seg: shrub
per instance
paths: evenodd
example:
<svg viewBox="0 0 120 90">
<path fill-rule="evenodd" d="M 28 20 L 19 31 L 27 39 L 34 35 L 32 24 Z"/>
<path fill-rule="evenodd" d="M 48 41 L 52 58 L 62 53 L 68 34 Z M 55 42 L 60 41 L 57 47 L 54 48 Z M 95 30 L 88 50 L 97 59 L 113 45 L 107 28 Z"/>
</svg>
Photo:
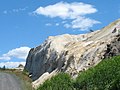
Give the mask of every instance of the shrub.
<svg viewBox="0 0 120 90">
<path fill-rule="evenodd" d="M 120 90 L 120 56 L 116 56 L 109 59 L 105 59 L 97 65 L 96 66 L 89 69 L 88 70 L 81 73 L 80 73 L 76 79 L 77 80 L 72 80 L 70 76 L 69 75 L 64 73 L 60 73 L 54 77 L 53 77 L 45 82 L 37 89 L 40 90 Z"/>
<path fill-rule="evenodd" d="M 64 73 L 59 73 L 59 74 L 53 77 L 49 80 L 47 80 L 44 84 L 40 86 L 37 90 L 73 90 L 72 80 L 70 76 L 68 74 Z"/>
<path fill-rule="evenodd" d="M 106 59 L 104 60 L 96 66 L 82 73 L 80 73 L 76 80 L 75 84 L 74 82 L 74 87 L 78 89 L 85 90 L 83 89 L 88 90 L 120 90 L 120 56 L 115 56 L 117 57 L 114 57 L 110 59 Z"/>
</svg>

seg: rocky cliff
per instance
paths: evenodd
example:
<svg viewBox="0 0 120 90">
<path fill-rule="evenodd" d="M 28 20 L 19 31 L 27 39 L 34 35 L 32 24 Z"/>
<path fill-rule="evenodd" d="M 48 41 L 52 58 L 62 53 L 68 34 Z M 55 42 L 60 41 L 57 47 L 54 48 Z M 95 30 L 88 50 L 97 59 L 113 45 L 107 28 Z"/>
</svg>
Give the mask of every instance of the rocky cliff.
<svg viewBox="0 0 120 90">
<path fill-rule="evenodd" d="M 37 47 L 30 50 L 26 63 L 25 68 L 32 76 L 33 81 L 34 80 L 33 84 L 35 88 L 36 87 L 47 79 L 59 72 L 66 72 L 70 74 L 73 78 L 77 76 L 79 72 L 81 72 L 99 63 L 102 59 L 112 56 L 119 55 L 120 53 L 120 20 L 118 20 L 114 22 L 105 27 L 100 30 L 95 31 L 87 34 L 75 35 L 70 35 L 68 34 L 56 36 L 50 36 L 44 43 Z"/>
</svg>

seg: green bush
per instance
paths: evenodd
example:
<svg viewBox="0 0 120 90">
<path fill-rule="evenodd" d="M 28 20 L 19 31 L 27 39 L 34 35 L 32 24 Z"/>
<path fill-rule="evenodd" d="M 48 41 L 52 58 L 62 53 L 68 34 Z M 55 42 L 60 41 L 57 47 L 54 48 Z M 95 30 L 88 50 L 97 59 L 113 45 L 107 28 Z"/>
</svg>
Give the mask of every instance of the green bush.
<svg viewBox="0 0 120 90">
<path fill-rule="evenodd" d="M 44 84 L 40 86 L 37 90 L 73 90 L 73 86 L 71 77 L 67 74 L 65 73 L 59 73 L 59 74 L 53 77 L 49 80 L 47 80 Z"/>
<path fill-rule="evenodd" d="M 117 57 L 114 57 L 110 59 L 106 59 L 104 60 L 96 66 L 82 73 L 80 73 L 76 80 L 75 84 L 74 82 L 74 87 L 80 90 L 120 90 L 120 56 L 115 56 Z"/>
<path fill-rule="evenodd" d="M 53 77 L 45 82 L 45 83 L 38 88 L 38 90 L 120 90 L 120 56 L 115 56 L 117 57 L 113 57 L 110 59 L 106 59 L 101 62 L 96 66 L 89 69 L 88 70 L 81 73 L 80 73 L 76 79 L 77 80 L 72 80 L 70 76 L 68 74 L 62 73 L 59 74 L 54 77 Z"/>
</svg>

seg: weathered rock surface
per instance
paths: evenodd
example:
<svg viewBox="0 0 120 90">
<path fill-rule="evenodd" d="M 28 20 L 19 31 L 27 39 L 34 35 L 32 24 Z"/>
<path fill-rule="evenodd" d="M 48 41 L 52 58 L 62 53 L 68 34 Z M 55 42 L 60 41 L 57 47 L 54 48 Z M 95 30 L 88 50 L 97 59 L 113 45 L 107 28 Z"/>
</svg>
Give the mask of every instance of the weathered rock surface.
<svg viewBox="0 0 120 90">
<path fill-rule="evenodd" d="M 112 56 L 119 55 L 120 53 L 120 20 L 118 20 L 114 22 L 100 30 L 86 34 L 76 35 L 70 35 L 68 34 L 56 36 L 51 36 L 41 45 L 35 48 L 32 48 L 29 53 L 25 67 L 26 71 L 27 69 L 29 73 L 32 74 L 32 79 L 37 81 L 35 81 L 33 83 L 34 87 L 36 87 L 47 79 L 53 75 L 54 75 L 59 72 L 66 72 L 70 74 L 71 76 L 75 77 L 77 76 L 79 72 L 83 71 L 99 63 L 102 59 Z"/>
</svg>

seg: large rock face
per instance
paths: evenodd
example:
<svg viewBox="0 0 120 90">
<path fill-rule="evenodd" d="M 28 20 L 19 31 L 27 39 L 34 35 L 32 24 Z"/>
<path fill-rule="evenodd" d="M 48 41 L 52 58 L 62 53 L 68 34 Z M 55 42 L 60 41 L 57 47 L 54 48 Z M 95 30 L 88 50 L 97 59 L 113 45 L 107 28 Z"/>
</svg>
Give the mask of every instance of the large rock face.
<svg viewBox="0 0 120 90">
<path fill-rule="evenodd" d="M 29 53 L 25 67 L 26 70 L 31 74 L 32 74 L 32 79 L 37 81 L 32 83 L 35 85 L 36 85 L 35 87 L 40 84 L 45 80 L 50 77 L 54 75 L 58 72 L 66 72 L 70 74 L 71 76 L 75 77 L 77 76 L 79 72 L 83 71 L 97 64 L 103 59 L 111 56 L 118 55 L 119 55 L 120 51 L 120 20 L 118 20 L 114 22 L 100 30 L 86 34 L 76 35 L 71 35 L 67 34 L 58 36 L 52 36 L 47 39 L 43 44 L 35 48 L 32 48 Z M 45 78 L 44 79 L 44 80 L 41 79 Z"/>
</svg>

